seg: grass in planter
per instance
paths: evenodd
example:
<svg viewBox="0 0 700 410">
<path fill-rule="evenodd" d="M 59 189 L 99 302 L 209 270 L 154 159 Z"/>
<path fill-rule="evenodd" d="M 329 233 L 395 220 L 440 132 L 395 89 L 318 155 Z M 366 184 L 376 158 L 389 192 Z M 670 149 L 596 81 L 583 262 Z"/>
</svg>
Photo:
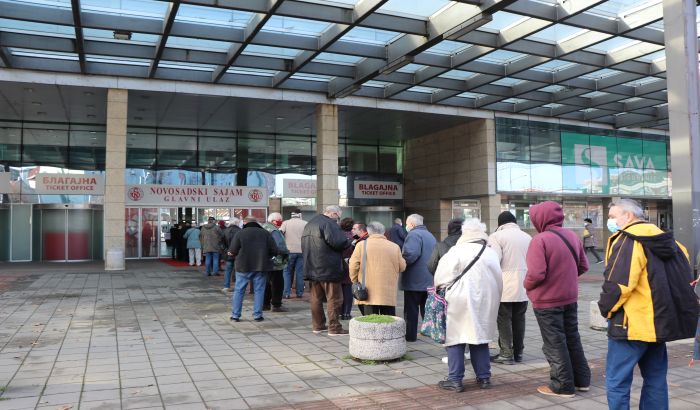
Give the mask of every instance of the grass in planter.
<svg viewBox="0 0 700 410">
<path fill-rule="evenodd" d="M 371 323 L 391 323 L 395 322 L 395 318 L 393 316 L 373 314 L 372 315 L 364 316 L 354 319 L 360 322 Z"/>
</svg>

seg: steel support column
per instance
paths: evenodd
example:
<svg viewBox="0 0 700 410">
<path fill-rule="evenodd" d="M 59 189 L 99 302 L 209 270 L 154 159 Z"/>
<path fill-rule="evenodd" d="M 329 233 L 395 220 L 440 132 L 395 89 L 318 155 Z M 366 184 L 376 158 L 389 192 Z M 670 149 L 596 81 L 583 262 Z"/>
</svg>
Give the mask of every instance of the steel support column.
<svg viewBox="0 0 700 410">
<path fill-rule="evenodd" d="M 666 53 L 668 97 L 668 109 L 670 124 L 670 138 L 671 160 L 673 172 L 673 228 L 677 239 L 687 247 L 693 259 L 700 243 L 700 98 L 698 64 L 698 53 L 696 19 L 696 2 L 692 0 L 663 0 Z"/>
</svg>

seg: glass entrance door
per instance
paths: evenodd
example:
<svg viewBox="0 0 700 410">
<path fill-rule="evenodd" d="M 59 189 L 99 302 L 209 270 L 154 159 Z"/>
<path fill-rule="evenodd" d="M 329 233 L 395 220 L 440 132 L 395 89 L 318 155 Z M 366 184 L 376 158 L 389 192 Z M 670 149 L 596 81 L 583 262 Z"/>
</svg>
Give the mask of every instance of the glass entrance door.
<svg viewBox="0 0 700 410">
<path fill-rule="evenodd" d="M 41 219 L 33 223 L 40 223 L 41 259 L 45 261 L 75 261 L 101 259 L 102 255 L 102 210 L 96 209 L 69 209 L 51 208 L 43 209 L 39 208 L 35 214 Z"/>
<path fill-rule="evenodd" d="M 158 208 L 126 208 L 125 217 L 125 258 L 155 258 L 159 256 L 160 230 Z"/>
</svg>

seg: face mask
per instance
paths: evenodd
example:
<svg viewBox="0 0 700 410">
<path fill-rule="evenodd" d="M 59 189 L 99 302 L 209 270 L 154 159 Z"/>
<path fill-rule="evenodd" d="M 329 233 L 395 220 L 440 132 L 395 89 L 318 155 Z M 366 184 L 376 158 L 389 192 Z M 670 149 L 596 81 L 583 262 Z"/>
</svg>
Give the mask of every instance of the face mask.
<svg viewBox="0 0 700 410">
<path fill-rule="evenodd" d="M 406 231 L 409 232 L 411 231 L 413 227 L 412 226 L 408 226 L 407 224 L 406 229 Z"/>
<path fill-rule="evenodd" d="M 273 224 L 274 225 L 279 228 L 280 226 L 281 228 L 282 222 L 283 221 L 277 220 L 276 220 L 272 222 Z"/>
<path fill-rule="evenodd" d="M 614 234 L 614 233 L 618 232 L 620 228 L 619 227 L 617 224 L 617 220 L 614 218 L 610 218 L 612 219 L 608 219 L 607 223 L 607 227 L 610 232 Z"/>
</svg>

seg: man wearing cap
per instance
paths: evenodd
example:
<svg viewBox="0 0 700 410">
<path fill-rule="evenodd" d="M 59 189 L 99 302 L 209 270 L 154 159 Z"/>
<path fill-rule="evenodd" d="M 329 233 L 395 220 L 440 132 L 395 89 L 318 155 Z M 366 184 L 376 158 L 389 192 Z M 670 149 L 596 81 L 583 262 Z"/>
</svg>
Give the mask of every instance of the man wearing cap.
<svg viewBox="0 0 700 410">
<path fill-rule="evenodd" d="M 527 270 L 526 255 L 532 238 L 517 225 L 515 216 L 509 211 L 504 211 L 498 217 L 498 229 L 489 236 L 489 246 L 498 254 L 502 271 L 503 287 L 497 320 L 500 354 L 492 360 L 497 363 L 510 365 L 523 360 L 525 325 L 525 315 L 528 303 L 528 298 L 523 283 Z"/>
<path fill-rule="evenodd" d="M 201 231 L 200 239 L 202 246 L 202 251 L 205 256 L 205 269 L 207 276 L 215 275 L 219 276 L 219 258 L 223 236 L 223 232 L 216 223 L 215 217 L 208 217 L 208 223 L 202 226 Z"/>
</svg>

